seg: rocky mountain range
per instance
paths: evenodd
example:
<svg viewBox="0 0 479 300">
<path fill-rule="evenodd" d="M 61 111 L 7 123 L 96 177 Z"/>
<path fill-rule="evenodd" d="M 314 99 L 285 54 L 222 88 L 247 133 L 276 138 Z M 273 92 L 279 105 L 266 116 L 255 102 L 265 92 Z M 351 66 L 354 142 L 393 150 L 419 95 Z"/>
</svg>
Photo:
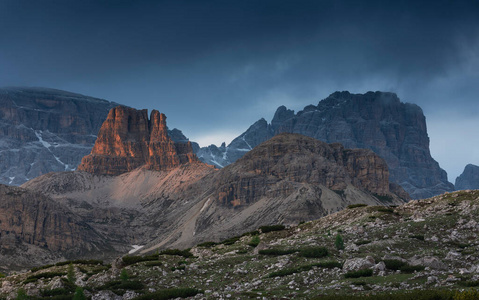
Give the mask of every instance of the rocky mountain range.
<svg viewBox="0 0 479 300">
<path fill-rule="evenodd" d="M 415 105 L 400 102 L 396 95 L 390 93 L 370 92 L 363 95 L 344 92 L 336 92 L 320 102 L 317 106 L 311 105 L 296 113 L 284 107 L 279 107 L 270 125 L 262 118 L 228 145 L 200 147 L 194 141 L 189 144 L 202 161 L 220 168 L 232 163 L 256 146 L 277 134 L 283 132 L 298 133 L 316 138 L 329 143 L 340 142 L 348 148 L 369 148 L 385 159 L 391 172 L 391 181 L 400 185 L 414 198 L 422 198 L 452 190 L 452 185 L 447 180 L 447 176 L 430 154 L 425 119 L 420 108 Z M 89 153 L 97 137 L 101 124 L 107 117 L 109 110 L 118 104 L 103 100 L 58 90 L 42 88 L 2 88 L 0 92 L 0 184 L 19 185 L 35 177 L 53 171 L 75 170 L 83 157 Z M 188 140 L 179 129 L 168 130 L 169 137 L 176 143 L 187 146 Z M 101 159 L 100 154 L 86 159 Z M 147 119 L 147 115 L 138 118 Z"/>
<path fill-rule="evenodd" d="M 365 148 L 370 149 L 386 160 L 390 171 L 391 181 L 402 186 L 409 193 L 413 199 L 425 198 L 454 190 L 454 186 L 448 182 L 446 173 L 431 156 L 429 149 L 429 138 L 427 134 L 426 121 L 421 108 L 416 105 L 408 103 L 402 103 L 396 94 L 383 92 L 369 92 L 365 94 L 352 94 L 348 92 L 335 92 L 322 101 L 317 105 L 309 105 L 297 113 L 282 106 L 278 108 L 271 122 L 261 119 L 251 126 L 242 134 L 233 140 L 228 146 L 224 144 L 219 147 L 213 145 L 199 149 L 197 155 L 202 161 L 220 167 L 227 166 L 261 143 L 282 132 L 298 133 L 315 138 L 328 143 L 341 143 L 347 148 Z"/>
<path fill-rule="evenodd" d="M 385 161 L 373 152 L 365 149 L 347 149 L 339 144 L 327 144 L 316 139 L 297 134 L 280 134 L 259 145 L 236 162 L 220 170 L 199 161 L 194 154 L 190 143 L 172 142 L 166 129 L 165 116 L 154 110 L 148 120 L 146 112 L 122 107 L 111 109 L 108 119 L 104 123 L 91 153 L 85 157 L 78 171 L 49 173 L 31 180 L 18 189 L 23 193 L 43 194 L 49 201 L 62 207 L 59 211 L 72 216 L 69 220 L 77 220 L 91 230 L 84 232 L 87 237 L 58 232 L 56 238 L 60 240 L 72 240 L 72 245 L 88 245 L 98 237 L 103 237 L 110 255 L 125 253 L 134 245 L 142 245 L 145 252 L 168 247 L 186 248 L 207 240 L 218 241 L 260 226 L 280 223 L 286 225 L 314 219 L 338 211 L 351 204 L 363 203 L 373 205 L 395 205 L 403 203 L 409 199 L 407 194 L 400 186 L 389 182 L 389 172 Z M 5 221 L 0 236 L 11 234 L 24 243 L 34 243 L 9 221 Z M 41 219 L 32 217 L 31 224 L 38 224 L 36 231 L 43 231 Z M 57 248 L 46 243 L 43 247 L 55 256 Z M 2 197 L 2 201 L 13 202 L 11 193 L 7 192 Z M 17 209 L 23 214 L 25 207 Z"/>
<path fill-rule="evenodd" d="M 98 131 L 110 109 L 118 105 L 118 104 L 104 100 L 73 93 L 52 89 L 42 88 L 28 88 L 13 87 L 0 89 L 0 183 L 12 185 L 20 185 L 28 180 L 53 171 L 67 171 L 76 169 L 82 158 L 90 152 L 96 140 Z"/>
<path fill-rule="evenodd" d="M 467 164 L 462 174 L 456 178 L 455 185 L 456 189 L 458 190 L 475 189 L 479 189 L 479 166 L 478 166 L 471 164 Z"/>
</svg>

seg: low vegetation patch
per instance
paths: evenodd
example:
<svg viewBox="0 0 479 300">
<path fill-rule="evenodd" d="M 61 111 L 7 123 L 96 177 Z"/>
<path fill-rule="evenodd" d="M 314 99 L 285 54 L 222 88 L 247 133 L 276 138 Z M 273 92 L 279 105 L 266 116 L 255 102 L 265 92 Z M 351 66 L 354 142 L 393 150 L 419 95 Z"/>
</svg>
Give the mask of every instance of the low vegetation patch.
<svg viewBox="0 0 479 300">
<path fill-rule="evenodd" d="M 188 249 L 182 250 L 176 249 L 167 249 L 160 252 L 160 255 L 172 255 L 181 256 L 186 258 L 190 258 L 195 256 L 189 251 L 191 250 Z"/>
<path fill-rule="evenodd" d="M 266 226 L 262 226 L 259 228 L 263 234 L 264 233 L 276 231 L 280 231 L 285 229 L 285 226 L 283 225 L 268 225 Z"/>
<path fill-rule="evenodd" d="M 386 259 L 382 261 L 385 263 L 386 268 L 390 269 L 391 270 L 398 270 L 402 267 L 407 265 L 407 263 L 400 260 L 394 259 Z"/>
<path fill-rule="evenodd" d="M 63 276 L 67 274 L 63 272 L 45 272 L 43 273 L 37 274 L 28 276 L 24 282 L 25 283 L 34 282 L 38 280 L 38 279 L 45 278 L 45 279 L 49 278 L 53 278 L 59 276 Z"/>
<path fill-rule="evenodd" d="M 304 248 L 299 251 L 301 256 L 303 257 L 312 258 L 320 258 L 325 257 L 329 255 L 328 249 L 324 247 L 310 247 L 308 248 Z"/>
<path fill-rule="evenodd" d="M 344 278 L 352 278 L 367 277 L 371 277 L 373 274 L 373 270 L 371 269 L 363 269 L 365 270 L 351 271 L 347 272 L 344 276 L 346 277 Z"/>
<path fill-rule="evenodd" d="M 75 264 L 94 265 L 103 265 L 103 261 L 101 260 L 96 260 L 92 259 L 90 260 L 72 260 L 60 262 L 56 263 L 55 266 L 62 266 L 71 264 Z"/>
<path fill-rule="evenodd" d="M 54 264 L 47 264 L 49 265 L 40 266 L 31 268 L 30 271 L 33 272 L 38 272 L 36 271 L 47 269 L 54 266 Z"/>
<path fill-rule="evenodd" d="M 253 236 L 248 244 L 249 246 L 254 247 L 258 246 L 258 245 L 260 242 L 260 237 L 258 235 L 254 235 L 256 236 Z"/>
<path fill-rule="evenodd" d="M 421 271 L 425 269 L 425 267 L 420 265 L 414 266 L 408 265 L 407 265 L 400 267 L 400 269 L 399 270 L 404 273 L 412 273 Z"/>
<path fill-rule="evenodd" d="M 371 240 L 361 240 L 363 241 L 359 241 L 355 243 L 357 246 L 368 244 L 372 242 Z"/>
<path fill-rule="evenodd" d="M 122 260 L 125 265 L 131 265 L 139 262 L 148 261 L 156 261 L 158 260 L 158 256 L 156 253 L 155 255 L 141 256 L 126 256 L 122 257 Z"/>
<path fill-rule="evenodd" d="M 360 203 L 358 204 L 352 204 L 347 206 L 348 209 L 352 209 L 361 207 L 365 207 L 369 205 Z"/>
<path fill-rule="evenodd" d="M 378 207 L 377 210 L 378 212 L 389 213 L 391 214 L 394 213 L 394 209 L 389 207 Z"/>
<path fill-rule="evenodd" d="M 215 242 L 208 241 L 208 242 L 201 243 L 197 245 L 197 247 L 210 248 L 215 246 L 216 245 L 218 244 Z"/>
<path fill-rule="evenodd" d="M 133 299 L 136 300 L 152 300 L 150 299 L 161 300 L 172 299 L 180 297 L 181 298 L 192 297 L 196 295 L 202 291 L 196 289 L 190 288 L 174 288 L 172 289 L 167 289 L 159 290 L 153 293 L 148 293 L 135 298 Z"/>
<path fill-rule="evenodd" d="M 115 281 L 112 281 L 107 283 L 99 288 L 99 290 L 110 290 L 114 291 L 121 290 L 142 290 L 144 287 L 143 283 L 139 281 L 119 280 Z"/>
<path fill-rule="evenodd" d="M 425 237 L 424 239 L 424 235 L 410 235 L 409 238 L 419 239 L 418 240 L 424 241 Z"/>
<path fill-rule="evenodd" d="M 227 245 L 232 245 L 236 243 L 236 242 L 240 240 L 241 237 L 237 236 L 238 237 L 233 237 L 225 240 L 221 242 L 220 243 L 220 244 Z"/>
<path fill-rule="evenodd" d="M 291 254 L 294 253 L 298 252 L 298 250 L 296 249 L 266 249 L 262 250 L 259 250 L 258 253 L 262 255 L 278 256 Z"/>
</svg>

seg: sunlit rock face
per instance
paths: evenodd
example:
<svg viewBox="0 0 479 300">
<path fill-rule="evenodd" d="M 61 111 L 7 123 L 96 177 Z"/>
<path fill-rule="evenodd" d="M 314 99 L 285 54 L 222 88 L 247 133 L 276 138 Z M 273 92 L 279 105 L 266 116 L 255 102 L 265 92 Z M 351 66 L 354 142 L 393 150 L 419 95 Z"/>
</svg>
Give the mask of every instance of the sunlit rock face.
<svg viewBox="0 0 479 300">
<path fill-rule="evenodd" d="M 110 111 L 98 134 L 98 137 L 90 154 L 84 157 L 78 169 L 100 175 L 119 175 L 128 172 L 141 166 L 145 166 L 152 170 L 167 170 L 186 163 L 198 162 L 197 156 L 193 152 L 191 142 L 175 142 L 169 137 L 165 115 L 153 109 L 149 120 L 147 110 L 138 110 L 122 106 L 117 106 Z"/>
<path fill-rule="evenodd" d="M 90 152 L 96 139 L 98 132 L 110 109 L 118 105 L 118 104 L 104 100 L 59 90 L 43 88 L 8 87 L 0 89 L 0 183 L 12 185 L 19 185 L 35 177 L 54 171 L 68 171 L 76 169 L 82 158 Z"/>
<path fill-rule="evenodd" d="M 456 190 L 477 189 L 479 189 L 479 166 L 474 165 L 472 164 L 468 164 L 465 168 L 462 174 L 456 178 L 455 184 Z"/>
<path fill-rule="evenodd" d="M 282 132 L 299 133 L 329 143 L 341 143 L 347 148 L 366 148 L 372 150 L 386 161 L 389 168 L 391 182 L 402 186 L 414 199 L 425 198 L 453 190 L 454 186 L 448 182 L 446 172 L 440 168 L 439 164 L 431 157 L 425 117 L 420 107 L 409 103 L 402 103 L 395 93 L 379 92 L 369 92 L 365 94 L 352 94 L 348 92 L 335 92 L 315 105 L 306 106 L 303 110 L 296 113 L 283 106 L 278 108 L 270 125 L 263 118 L 255 123 L 245 132 L 235 139 L 226 147 L 209 147 L 201 148 L 196 155 L 203 161 L 221 167 L 227 166 L 259 144 Z"/>
</svg>

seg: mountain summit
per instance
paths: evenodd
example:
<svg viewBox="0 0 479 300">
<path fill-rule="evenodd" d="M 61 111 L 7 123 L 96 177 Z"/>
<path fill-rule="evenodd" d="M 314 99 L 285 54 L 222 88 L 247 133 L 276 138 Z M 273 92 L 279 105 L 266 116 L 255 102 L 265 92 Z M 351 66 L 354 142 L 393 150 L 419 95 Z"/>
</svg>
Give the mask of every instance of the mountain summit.
<svg viewBox="0 0 479 300">
<path fill-rule="evenodd" d="M 97 139 L 90 155 L 84 157 L 78 169 L 100 175 L 119 175 L 143 166 L 153 170 L 167 170 L 185 163 L 199 162 L 189 142 L 175 142 L 169 137 L 166 122 L 166 115 L 160 114 L 157 110 L 153 110 L 149 120 L 147 114 L 147 110 L 138 110 L 122 106 L 117 106 L 110 111 L 98 134 Z"/>
<path fill-rule="evenodd" d="M 391 181 L 402 186 L 414 199 L 430 197 L 444 192 L 453 190 L 454 186 L 448 182 L 446 172 L 440 168 L 438 163 L 431 157 L 425 117 L 420 107 L 409 103 L 402 103 L 396 94 L 384 92 L 370 92 L 363 94 L 352 94 L 346 91 L 333 93 L 317 105 L 309 105 L 297 113 L 282 106 L 278 108 L 270 124 L 265 119 L 260 119 L 234 140 L 228 146 L 217 147 L 213 145 L 199 149 L 197 155 L 203 161 L 221 167 L 225 166 L 235 161 L 260 143 L 269 139 L 275 135 L 284 132 L 297 133 L 312 137 L 328 143 L 341 143 L 347 148 L 368 148 L 386 160 L 389 169 Z"/>
</svg>

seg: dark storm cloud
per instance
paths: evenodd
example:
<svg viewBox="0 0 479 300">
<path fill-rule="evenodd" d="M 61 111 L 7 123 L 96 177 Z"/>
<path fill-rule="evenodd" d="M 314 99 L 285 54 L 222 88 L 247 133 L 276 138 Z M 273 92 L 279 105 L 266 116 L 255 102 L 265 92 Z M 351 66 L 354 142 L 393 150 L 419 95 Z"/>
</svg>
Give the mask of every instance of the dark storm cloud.
<svg viewBox="0 0 479 300">
<path fill-rule="evenodd" d="M 438 123 L 441 112 L 450 111 L 469 120 L 479 113 L 478 97 L 479 87 L 479 0 L 454 1 L 262 1 L 258 0 L 226 1 L 142 1 L 0 0 L 0 86 L 15 85 L 48 86 L 104 98 L 139 108 L 155 108 L 167 113 L 170 126 L 180 127 L 190 137 L 204 140 L 207 134 L 228 138 L 243 131 L 250 124 L 261 117 L 270 119 L 275 108 L 282 104 L 297 109 L 320 100 L 336 90 L 363 92 L 370 90 L 384 90 L 397 92 L 403 101 L 413 102 L 422 106 L 428 119 Z"/>
</svg>

